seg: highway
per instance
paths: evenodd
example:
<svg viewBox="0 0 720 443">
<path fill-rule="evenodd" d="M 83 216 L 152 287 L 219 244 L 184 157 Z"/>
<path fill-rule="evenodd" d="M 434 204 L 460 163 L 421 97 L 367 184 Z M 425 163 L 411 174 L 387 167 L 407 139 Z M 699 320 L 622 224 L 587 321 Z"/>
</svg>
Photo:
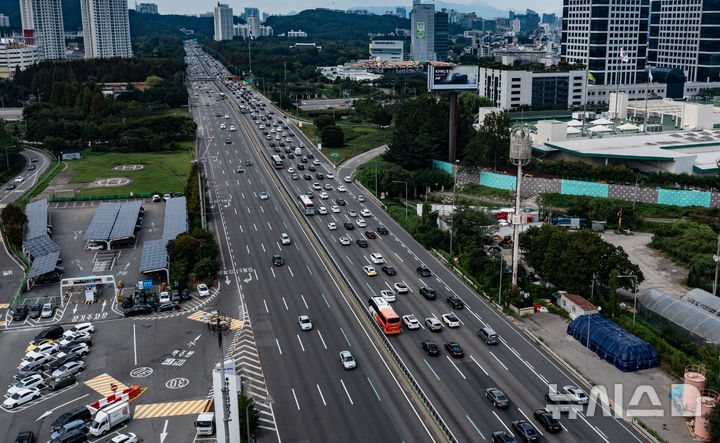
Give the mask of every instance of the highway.
<svg viewBox="0 0 720 443">
<path fill-rule="evenodd" d="M 391 344 L 449 428 L 451 437 L 459 441 L 489 440 L 492 432 L 502 430 L 512 433 L 511 421 L 526 420 L 537 427 L 532 411 L 545 406 L 544 396 L 553 384 L 559 387 L 579 384 L 546 355 L 538 350 L 512 322 L 479 296 L 407 234 L 368 197 L 361 203 L 357 198 L 363 191 L 353 183 L 344 183 L 343 178 L 351 172 L 342 167 L 337 171 L 313 148 L 319 172 L 335 174 L 333 179 L 302 179 L 307 170 L 299 171 L 300 180 L 293 180 L 288 170 L 301 162 L 286 159 L 283 169 L 273 170 L 291 202 L 309 190 L 314 182 L 332 185 L 327 201 L 320 198 L 316 189 L 315 205 L 327 207 L 328 215 L 301 216 L 283 200 L 279 190 L 269 177 L 268 157 L 273 154 L 256 123 L 238 112 L 241 102 L 226 88 L 227 100 L 217 100 L 215 95 L 202 97 L 213 102 L 209 106 L 199 105 L 204 117 L 201 123 L 204 134 L 212 134 L 213 140 L 224 141 L 228 133 L 218 127 L 224 120 L 213 116 L 216 108 L 239 128 L 231 136 L 232 144 L 208 143 L 207 160 L 218 206 L 231 202 L 222 212 L 227 224 L 237 231 L 228 235 L 229 246 L 227 256 L 236 257 L 231 251 L 245 246 L 244 259 L 257 265 L 262 290 L 249 286 L 242 290 L 251 314 L 264 368 L 275 367 L 274 358 L 286 359 L 283 341 L 293 349 L 307 333 L 300 335 L 294 316 L 307 312 L 314 318 L 325 309 L 330 309 L 342 332 L 336 335 L 336 345 L 345 346 L 344 337 L 355 333 L 354 346 L 363 332 L 347 304 L 339 300 L 340 291 L 333 281 L 334 273 L 326 271 L 320 256 L 304 238 L 304 231 L 295 219 L 301 217 L 346 284 L 362 301 L 403 281 L 409 288 L 409 294 L 399 294 L 392 306 L 399 315 L 413 313 L 420 320 L 452 311 L 462 321 L 459 328 L 443 328 L 442 332 L 433 333 L 424 328 L 390 337 Z M 593 403 L 587 408 L 576 406 L 577 417 L 562 416 L 563 432 L 553 435 L 537 429 L 547 440 L 613 442 L 643 441 L 637 432 L 621 419 L 603 415 L 603 407 Z M 418 442 L 418 436 L 397 428 L 398 422 L 414 416 L 401 411 L 405 396 L 390 381 L 390 371 L 381 371 L 385 364 L 367 342 L 361 352 L 361 370 L 376 371 L 372 383 L 385 378 L 386 395 L 396 399 L 398 416 L 390 419 L 399 439 Z M 303 347 L 298 357 L 304 364 L 292 374 L 303 379 L 303 397 L 310 401 L 319 396 L 305 385 L 312 385 L 314 374 L 323 374 L 323 380 L 331 373 L 343 372 L 326 359 L 305 370 L 308 360 Z M 464 359 L 453 359 L 443 349 L 439 357 L 427 357 L 420 348 L 421 340 L 432 340 L 441 347 L 445 341 L 456 341 L 466 350 Z M 385 276 L 376 264 L 378 276 L 368 277 L 361 268 L 370 264 L 369 255 L 377 251 L 398 271 L 396 276 Z M 483 396 L 487 387 L 499 387 L 509 396 L 512 406 L 503 410 L 494 408 Z M 500 333 L 501 345 L 490 347 L 479 341 L 475 331 L 488 325 Z M 275 399 L 274 378 L 281 378 L 279 395 L 294 383 L 287 379 L 287 368 L 278 368 L 273 377 L 268 368 L 268 385 Z M 284 410 L 276 409 L 281 436 L 284 420 L 296 432 L 292 399 Z M 381 225 L 387 227 L 391 233 L 368 240 L 369 248 L 360 248 L 354 241 Z M 358 228 L 350 210 L 368 209 L 372 215 L 366 218 L 367 228 Z M 423 286 L 432 286 L 439 293 L 436 301 L 425 300 L 418 291 Z M 465 301 L 465 308 L 452 310 L 445 300 L 451 293 Z M 282 268 L 273 268 L 270 259 L 273 251 L 281 251 L 287 264 Z M 289 232 L 298 248 L 278 246 L 280 232 Z M 257 164 L 242 174 L 234 173 L 234 167 L 249 157 Z M 313 146 L 296 127 L 290 126 L 297 138 L 291 143 Z M 423 278 L 415 270 L 422 263 L 432 269 L 433 277 Z M 348 202 L 336 212 L 329 211 L 339 197 Z M 255 196 L 264 190 L 270 194 L 269 200 L 261 201 Z M 352 241 L 347 247 L 340 244 L 339 236 L 349 236 Z M 355 229 L 346 231 L 342 222 L 353 222 Z M 314 351 L 325 352 L 323 344 L 314 343 Z M 266 110 L 280 116 L 280 111 L 268 104 Z M 340 387 L 333 392 L 339 399 L 344 395 Z M 384 419 L 384 412 L 367 420 Z M 336 223 L 337 230 L 328 229 L 329 222 Z M 346 186 L 347 192 L 339 192 L 339 186 Z M 373 403 L 365 388 L 366 401 Z M 278 232 L 280 223 L 288 230 Z M 258 227 L 257 211 L 263 223 Z M 229 222 L 228 214 L 238 215 Z M 323 307 L 325 299 L 332 303 Z"/>
<path fill-rule="evenodd" d="M 275 401 L 271 409 L 278 418 L 276 440 L 309 441 L 368 441 L 382 439 L 416 441 L 432 441 L 433 437 L 409 399 L 368 337 L 368 333 L 348 305 L 347 301 L 277 187 L 269 180 L 267 160 L 259 157 L 248 134 L 226 100 L 217 100 L 217 94 L 194 88 L 191 94 L 198 93 L 198 106 L 193 112 L 202 137 L 201 158 L 208 177 L 212 219 L 220 241 L 222 268 L 232 270 L 233 284 L 222 283 L 223 306 L 231 310 L 236 289 L 248 311 L 269 392 Z M 359 367 L 353 371 L 343 371 L 339 358 L 340 350 L 350 350 L 358 359 Z M 315 327 L 306 333 L 300 330 L 297 317 L 302 314 L 310 315 Z M 292 245 L 280 245 L 280 233 L 286 233 L 292 238 Z M 283 255 L 285 266 L 273 266 L 273 254 Z M 269 431 L 259 435 L 264 441 L 274 438 Z M 228 119 L 215 117 L 217 112 L 232 116 Z M 268 192 L 268 200 L 259 199 L 260 192 Z M 246 172 L 236 173 L 236 166 L 243 166 Z M 229 132 L 230 125 L 238 126 L 238 131 Z M 246 166 L 247 159 L 254 165 Z M 228 137 L 233 143 L 225 144 Z"/>
</svg>

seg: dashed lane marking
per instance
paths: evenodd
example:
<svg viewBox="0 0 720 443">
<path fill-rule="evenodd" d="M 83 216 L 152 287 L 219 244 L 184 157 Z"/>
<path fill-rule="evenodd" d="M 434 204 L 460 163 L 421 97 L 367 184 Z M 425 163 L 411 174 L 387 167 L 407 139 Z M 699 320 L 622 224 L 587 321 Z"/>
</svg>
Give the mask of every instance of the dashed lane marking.
<svg viewBox="0 0 720 443">
<path fill-rule="evenodd" d="M 111 385 L 117 385 L 117 391 L 121 391 L 128 388 L 128 387 L 114 378 L 108 374 L 105 373 L 84 382 L 86 385 L 97 392 L 106 397 L 113 394 L 113 390 L 111 389 Z"/>
<path fill-rule="evenodd" d="M 200 399 L 200 400 L 160 403 L 138 405 L 135 409 L 134 419 L 152 418 L 196 414 L 204 411 L 209 401 L 206 399 Z"/>
</svg>

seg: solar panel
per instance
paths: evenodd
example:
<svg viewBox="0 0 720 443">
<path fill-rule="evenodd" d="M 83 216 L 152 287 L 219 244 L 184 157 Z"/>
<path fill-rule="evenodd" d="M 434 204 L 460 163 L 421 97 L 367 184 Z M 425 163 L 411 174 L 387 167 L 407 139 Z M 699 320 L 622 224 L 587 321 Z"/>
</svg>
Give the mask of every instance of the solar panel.
<svg viewBox="0 0 720 443">
<path fill-rule="evenodd" d="M 59 246 L 51 239 L 46 235 L 38 237 L 23 242 L 23 247 L 27 253 L 33 257 L 37 258 L 48 254 L 52 252 L 56 252 L 60 250 Z"/>
<path fill-rule="evenodd" d="M 171 198 L 166 202 L 163 232 L 163 239 L 167 242 L 175 239 L 181 233 L 187 232 L 188 228 L 186 202 L 186 197 L 181 197 Z"/>
<path fill-rule="evenodd" d="M 144 244 L 141 257 L 140 270 L 141 273 L 145 273 L 165 269 L 168 267 L 168 257 L 166 247 L 166 242 L 162 239 L 157 240 L 147 241 Z"/>
<path fill-rule="evenodd" d="M 135 225 L 136 225 L 139 214 L 140 207 L 142 202 L 138 200 L 124 203 L 121 206 L 110 235 L 110 240 L 118 240 L 133 237 Z"/>
<path fill-rule="evenodd" d="M 36 238 L 47 234 L 48 219 L 47 214 L 47 199 L 43 199 L 28 204 L 26 205 L 25 212 L 27 218 L 25 227 L 24 238 L 26 240 Z"/>
<path fill-rule="evenodd" d="M 28 276 L 28 278 L 36 277 L 50 272 L 54 270 L 57 265 L 57 261 L 60 255 L 60 251 L 56 251 L 43 256 L 37 257 L 35 259 L 32 263 Z"/>
<path fill-rule="evenodd" d="M 99 206 L 84 236 L 84 239 L 90 241 L 104 241 L 108 240 L 119 211 L 122 204 L 118 203 L 102 202 Z"/>
</svg>

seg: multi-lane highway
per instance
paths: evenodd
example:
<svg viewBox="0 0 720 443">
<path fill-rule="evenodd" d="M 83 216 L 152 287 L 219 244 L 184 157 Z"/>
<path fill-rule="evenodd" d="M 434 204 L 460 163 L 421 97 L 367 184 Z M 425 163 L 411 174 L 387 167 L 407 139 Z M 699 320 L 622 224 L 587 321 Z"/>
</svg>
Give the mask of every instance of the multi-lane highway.
<svg viewBox="0 0 720 443">
<path fill-rule="evenodd" d="M 403 281 L 410 290 L 391 305 L 399 315 L 414 314 L 419 320 L 452 312 L 461 320 L 461 326 L 434 333 L 424 327 L 389 338 L 391 345 L 449 429 L 450 436 L 460 441 L 490 440 L 493 431 L 502 430 L 517 435 L 510 425 L 514 420 L 527 420 L 548 440 L 613 442 L 643 441 L 625 421 L 604 415 L 603 406 L 575 407 L 577 416 L 560 418 L 564 431 L 550 436 L 532 417 L 533 411 L 546 405 L 544 397 L 552 385 L 575 385 L 579 383 L 533 345 L 517 327 L 462 282 L 400 228 L 368 195 L 360 202 L 361 187 L 343 180 L 351 171 L 341 168 L 337 171 L 272 104 L 260 105 L 261 99 L 242 98 L 220 80 L 195 86 L 199 101 L 195 116 L 205 141 L 200 151 L 205 163 L 223 247 L 223 268 L 235 270 L 236 283 L 248 308 L 275 411 L 279 436 L 288 435 L 294 440 L 367 440 L 374 437 L 419 441 L 436 438 L 434 423 L 407 400 L 415 394 L 393 374 L 369 337 L 377 331 L 367 331 L 342 287 L 348 287 L 366 307 L 368 298 Z M 270 168 L 270 156 L 276 153 L 260 127 L 279 122 L 279 131 L 294 132 L 289 145 L 305 145 L 302 155 L 284 159 L 283 169 Z M 313 191 L 316 210 L 325 206 L 327 215 L 303 216 L 297 207 L 298 195 Z M 368 276 L 362 267 L 371 265 L 370 253 L 380 253 L 397 272 L 394 276 L 385 275 L 376 264 L 378 276 Z M 512 402 L 508 409 L 496 409 L 485 397 L 485 388 L 500 387 Z M 349 348 L 361 361 L 358 371 L 343 372 L 336 353 Z M 490 347 L 478 339 L 475 331 L 488 325 L 499 333 L 501 344 Z M 223 77 L 225 71 L 202 53 L 196 58 L 206 75 Z M 464 359 L 453 359 L 441 348 L 446 341 L 458 342 L 465 351 Z M 428 357 L 420 348 L 421 340 L 432 340 L 441 347 L 440 357 Z M 301 314 L 310 314 L 316 327 L 310 332 L 301 332 L 296 317 Z M 452 309 L 445 299 L 454 294 L 466 303 L 463 309 Z M 428 285 L 439 294 L 435 300 L 426 300 L 418 291 Z M 378 225 L 387 227 L 390 234 L 367 238 L 365 231 L 377 231 Z M 310 152 L 320 161 L 313 173 L 308 170 L 313 161 L 300 161 Z M 422 263 L 430 268 L 433 276 L 423 278 L 415 271 Z M 280 253 L 286 265 L 274 268 L 270 257 Z M 294 239 L 292 245 L 280 245 L 280 234 L 286 232 Z M 249 107 L 252 102 L 256 111 L 240 114 L 241 106 Z M 369 247 L 361 249 L 355 240 L 366 238 Z M 340 243 L 340 237 L 350 237 L 349 246 Z M 364 209 L 371 211 L 369 216 L 354 214 Z M 260 192 L 268 192 L 268 200 L 260 200 Z M 355 227 L 352 231 L 343 227 L 346 221 Z M 225 92 L 227 99 L 219 99 L 218 91 Z M 357 227 L 360 217 L 368 227 Z M 343 199 L 348 203 L 341 207 L 336 200 Z M 254 166 L 243 166 L 249 158 Z M 246 172 L 235 172 L 241 164 Z M 290 167 L 300 176 L 294 179 Z"/>
</svg>

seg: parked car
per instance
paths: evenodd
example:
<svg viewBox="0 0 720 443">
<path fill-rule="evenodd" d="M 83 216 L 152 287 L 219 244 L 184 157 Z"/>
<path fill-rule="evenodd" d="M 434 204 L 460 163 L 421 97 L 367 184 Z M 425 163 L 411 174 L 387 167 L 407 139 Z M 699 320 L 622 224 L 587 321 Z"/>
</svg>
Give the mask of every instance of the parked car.
<svg viewBox="0 0 720 443">
<path fill-rule="evenodd" d="M 42 309 L 42 305 L 41 304 L 37 304 L 29 307 L 28 316 L 29 318 L 34 319 L 40 318 L 41 313 Z M 13 315 L 13 320 L 15 320 L 14 316 Z"/>
<path fill-rule="evenodd" d="M 51 378 L 45 385 L 52 391 L 56 391 L 66 387 L 72 385 L 76 382 L 76 378 L 74 374 L 67 374 L 57 378 Z"/>
<path fill-rule="evenodd" d="M 46 303 L 45 305 L 44 303 L 41 313 L 41 318 L 51 318 L 53 317 L 55 312 L 55 308 L 53 307 L 52 303 Z"/>
<path fill-rule="evenodd" d="M 209 289 L 207 285 L 203 283 L 201 283 L 197 285 L 198 296 L 203 297 L 211 295 Z"/>
<path fill-rule="evenodd" d="M 143 303 L 142 305 L 136 305 L 124 311 L 124 317 L 131 317 L 141 315 L 146 315 L 152 313 L 152 307 Z"/>
<path fill-rule="evenodd" d="M 17 434 L 16 438 L 15 443 L 35 443 L 35 436 L 33 432 L 31 431 L 23 431 Z"/>
<path fill-rule="evenodd" d="M 91 414 L 87 407 L 81 406 L 82 407 L 77 407 L 60 415 L 50 426 L 53 431 L 57 431 L 65 424 L 72 421 L 76 420 L 80 420 L 87 421 L 91 418 Z"/>
<path fill-rule="evenodd" d="M 7 409 L 12 409 L 27 403 L 38 398 L 40 398 L 41 394 L 38 388 L 27 388 L 13 394 L 5 399 L 3 403 L 3 407 Z"/>
<path fill-rule="evenodd" d="M 13 321 L 23 321 L 27 318 L 29 310 L 27 306 L 23 306 L 16 308 L 12 316 Z"/>
</svg>

